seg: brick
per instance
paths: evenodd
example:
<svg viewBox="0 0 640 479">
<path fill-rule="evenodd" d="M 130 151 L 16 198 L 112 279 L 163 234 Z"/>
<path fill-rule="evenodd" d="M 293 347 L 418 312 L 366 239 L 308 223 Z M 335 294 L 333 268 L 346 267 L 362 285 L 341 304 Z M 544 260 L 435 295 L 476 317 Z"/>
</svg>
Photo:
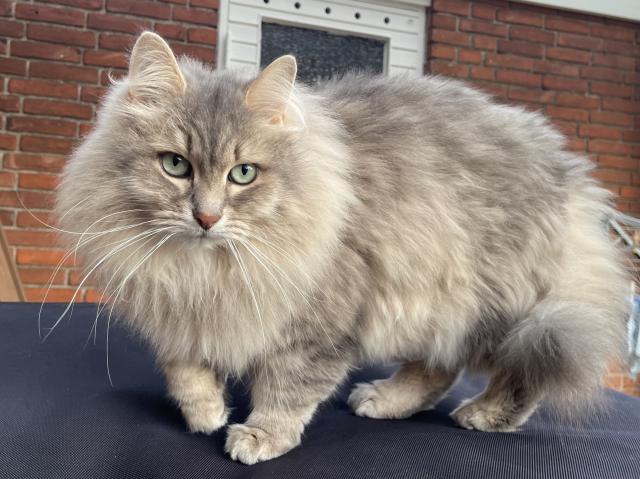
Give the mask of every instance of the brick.
<svg viewBox="0 0 640 479">
<path fill-rule="evenodd" d="M 32 5 L 21 3 L 17 3 L 15 9 L 15 17 L 21 19 L 77 26 L 83 27 L 85 20 L 85 13 L 80 10 L 74 10 L 62 7 L 54 7 L 39 5 Z"/>
<path fill-rule="evenodd" d="M 474 48 L 486 50 L 497 50 L 497 38 L 479 35 L 473 35 L 473 44 Z"/>
<path fill-rule="evenodd" d="M 509 31 L 510 38 L 518 40 L 524 40 L 537 43 L 554 44 L 555 40 L 555 33 L 534 28 L 516 26 L 512 26 Z"/>
<path fill-rule="evenodd" d="M 47 59 L 53 60 L 73 62 L 79 62 L 81 56 L 78 48 L 61 45 L 53 45 L 42 43 L 26 41 L 13 41 L 11 44 L 11 55 L 19 57 Z"/>
<path fill-rule="evenodd" d="M 584 34 L 590 34 L 590 27 L 588 23 L 573 19 L 562 17 L 546 16 L 545 21 L 545 26 L 547 30 L 554 30 L 573 33 Z"/>
<path fill-rule="evenodd" d="M 500 70 L 496 72 L 496 80 L 502 82 L 510 84 L 532 87 L 540 87 L 541 81 L 541 77 L 540 75 L 517 71 Z"/>
<path fill-rule="evenodd" d="M 55 172 L 61 172 L 65 162 L 64 157 L 58 156 L 25 154 L 21 153 L 10 153 L 5 155 L 3 165 L 6 168 L 22 170 L 29 170 Z"/>
<path fill-rule="evenodd" d="M 82 82 L 95 84 L 98 80 L 98 73 L 96 69 L 92 68 L 59 64 L 43 62 L 34 62 L 32 61 L 30 65 L 30 75 L 35 77 Z"/>
<path fill-rule="evenodd" d="M 79 137 L 82 138 L 86 137 L 92 130 L 93 128 L 93 124 L 89 123 L 81 123 L 79 127 Z"/>
<path fill-rule="evenodd" d="M 588 84 L 586 81 L 557 76 L 544 75 L 543 80 L 543 88 L 547 89 L 556 90 L 567 90 L 577 92 L 587 92 Z"/>
<path fill-rule="evenodd" d="M 132 35 L 101 33 L 99 40 L 99 47 L 104 49 L 122 51 L 126 51 L 130 49 L 133 45 L 136 37 Z"/>
<path fill-rule="evenodd" d="M 640 160 L 633 158 L 624 157 L 612 155 L 598 155 L 598 164 L 603 167 L 608 168 L 621 169 L 634 170 L 638 170 L 640 167 Z"/>
<path fill-rule="evenodd" d="M 619 70 L 610 68 L 602 67 L 583 67 L 581 69 L 580 76 L 585 78 L 592 79 L 611 81 L 616 82 L 624 82 L 624 72 Z"/>
<path fill-rule="evenodd" d="M 612 110 L 616 112 L 636 113 L 640 113 L 640 102 L 636 101 L 631 101 L 618 98 L 603 98 L 603 110 Z"/>
<path fill-rule="evenodd" d="M 480 18 L 488 20 L 495 20 L 497 12 L 497 8 L 495 6 L 479 3 L 481 4 L 477 4 L 473 3 L 471 10 L 471 16 L 476 18 Z"/>
<path fill-rule="evenodd" d="M 532 59 L 511 55 L 504 55 L 488 53 L 485 59 L 485 65 L 490 66 L 495 66 L 503 68 L 507 68 L 525 70 L 531 70 L 533 66 L 533 61 Z"/>
<path fill-rule="evenodd" d="M 617 27 L 609 24 L 601 25 L 593 24 L 590 32 L 592 36 L 605 38 L 627 42 L 634 42 L 635 38 L 635 29 Z"/>
<path fill-rule="evenodd" d="M 90 47 L 94 47 L 96 42 L 96 35 L 94 32 L 47 25 L 33 24 L 27 25 L 27 37 L 33 40 L 37 40 L 54 43 Z"/>
<path fill-rule="evenodd" d="M 615 112 L 595 111 L 591 111 L 590 114 L 590 121 L 594 123 L 598 123 L 631 127 L 633 124 L 633 116 L 628 114 Z"/>
<path fill-rule="evenodd" d="M 18 269 L 18 273 L 23 284 L 30 284 L 39 285 L 52 283 L 53 284 L 63 284 L 65 280 L 65 273 L 63 269 L 59 269 L 56 273 L 56 268 L 22 267 Z M 32 232 L 28 230 L 27 234 L 32 234 Z"/>
<path fill-rule="evenodd" d="M 126 55 L 121 52 L 110 52 L 104 51 L 86 50 L 84 54 L 83 60 L 86 65 L 92 65 L 121 68 L 126 68 L 128 65 L 128 60 Z"/>
<path fill-rule="evenodd" d="M 632 98 L 635 91 L 634 87 L 627 85 L 623 85 L 604 82 L 600 82 L 592 81 L 590 84 L 590 89 L 591 93 L 595 94 L 599 94 L 605 96 L 616 96 L 621 97 Z"/>
<path fill-rule="evenodd" d="M 17 136 L 10 134 L 0 133 L 0 150 L 12 150 L 16 149 L 17 145 Z"/>
<path fill-rule="evenodd" d="M 600 138 L 605 139 L 618 140 L 622 138 L 622 132 L 616 128 L 594 125 L 583 125 L 585 124 L 579 126 L 579 132 L 580 136 L 592 138 Z"/>
<path fill-rule="evenodd" d="M 111 31 L 138 34 L 145 30 L 149 30 L 151 26 L 150 22 L 141 20 L 134 20 L 119 16 L 110 14 L 94 13 L 89 13 L 87 19 L 87 26 L 91 29 Z"/>
<path fill-rule="evenodd" d="M 81 97 L 82 101 L 94 103 L 99 103 L 106 93 L 107 92 L 107 88 L 102 87 L 84 86 L 82 88 Z"/>
<path fill-rule="evenodd" d="M 464 33 L 447 31 L 448 30 L 433 29 L 431 33 L 433 42 L 438 42 L 455 45 L 462 46 L 470 46 L 470 35 Z"/>
<path fill-rule="evenodd" d="M 25 95 L 39 96 L 70 99 L 77 98 L 78 89 L 77 85 L 52 81 L 33 79 L 10 79 L 8 86 L 9 92 Z"/>
<path fill-rule="evenodd" d="M 219 0 L 190 0 L 190 5 L 194 7 L 201 7 L 205 8 L 218 9 L 219 7 Z"/>
<path fill-rule="evenodd" d="M 485 93 L 499 99 L 506 99 L 507 95 L 508 89 L 505 85 L 500 85 L 492 82 L 488 82 L 474 81 L 473 84 L 476 88 Z"/>
<path fill-rule="evenodd" d="M 622 132 L 622 137 L 623 141 L 628 142 L 640 143 L 640 130 L 636 129 L 635 130 L 625 131 Z"/>
<path fill-rule="evenodd" d="M 40 0 L 40 2 L 52 3 L 65 5 L 90 10 L 99 10 L 102 6 L 104 0 Z"/>
<path fill-rule="evenodd" d="M 6 226 L 13 226 L 14 224 L 15 214 L 13 210 L 6 210 L 0 209 L 0 224 Z"/>
<path fill-rule="evenodd" d="M 588 140 L 588 151 L 596 153 L 605 153 L 619 155 L 625 155 L 629 154 L 630 150 L 629 146 L 623 143 L 610 141 L 600 140 Z"/>
<path fill-rule="evenodd" d="M 577 130 L 577 123 L 551 118 L 551 122 L 554 128 L 566 137 L 575 137 Z"/>
<path fill-rule="evenodd" d="M 592 61 L 594 65 L 606 66 L 619 69 L 632 70 L 635 68 L 635 60 L 633 57 L 629 57 L 611 54 L 594 53 L 592 57 Z"/>
<path fill-rule="evenodd" d="M 200 28 L 190 28 L 188 31 L 188 38 L 189 42 L 197 43 L 201 43 L 209 45 L 216 45 L 217 41 L 217 30 L 210 28 Z"/>
<path fill-rule="evenodd" d="M 522 101 L 534 103 L 553 103 L 556 93 L 551 91 L 546 91 L 526 89 L 522 89 L 510 88 L 508 96 L 509 99 L 512 100 Z"/>
<path fill-rule="evenodd" d="M 493 68 L 489 68 L 477 66 L 478 67 L 472 67 L 470 71 L 471 75 L 470 75 L 472 79 L 479 80 L 483 80 L 490 81 L 495 79 L 495 71 Z"/>
<path fill-rule="evenodd" d="M 498 46 L 497 51 L 500 53 L 509 53 L 521 55 L 529 57 L 534 57 L 541 58 L 545 48 L 541 45 L 529 43 L 528 42 L 504 40 L 498 40 Z"/>
<path fill-rule="evenodd" d="M 497 20 L 509 23 L 527 25 L 542 27 L 544 23 L 544 16 L 524 11 L 514 10 L 504 10 L 500 9 L 497 13 Z"/>
<path fill-rule="evenodd" d="M 552 59 L 560 60 L 570 62 L 588 64 L 590 60 L 591 56 L 590 52 L 574 49 L 564 48 L 560 48 L 549 47 L 547 50 L 547 58 Z"/>
<path fill-rule="evenodd" d="M 12 6 L 15 2 L 8 0 L 0 0 L 0 16 L 11 16 L 12 12 Z"/>
<path fill-rule="evenodd" d="M 16 222 L 17 226 L 25 228 L 49 228 L 56 227 L 56 219 L 53 214 L 41 211 L 35 212 L 22 211 L 18 213 Z"/>
<path fill-rule="evenodd" d="M 7 238 L 9 244 L 13 246 L 21 245 L 22 246 L 55 246 L 59 240 L 59 237 L 57 233 L 41 231 L 24 231 L 13 229 L 6 229 L 5 231 Z"/>
<path fill-rule="evenodd" d="M 600 106 L 600 98 L 566 92 L 559 92 L 556 96 L 556 102 L 558 105 L 565 106 L 581 108 L 589 110 L 596 109 Z"/>
<path fill-rule="evenodd" d="M 213 26 L 218 24 L 217 12 L 209 10 L 183 7 L 179 6 L 175 6 L 173 9 L 173 20 L 178 21 L 197 24 L 201 24 L 209 26 Z"/>
<path fill-rule="evenodd" d="M 91 106 L 77 103 L 58 101 L 34 99 L 25 99 L 23 107 L 25 113 L 49 115 L 85 119 L 91 119 L 93 111 Z"/>
<path fill-rule="evenodd" d="M 474 50 L 458 49 L 458 61 L 461 63 L 467 63 L 480 64 L 482 60 L 482 53 L 478 51 Z"/>
<path fill-rule="evenodd" d="M 506 25 L 476 20 L 460 19 L 459 30 L 465 32 L 481 33 L 483 34 L 502 37 L 506 37 L 508 29 Z"/>
<path fill-rule="evenodd" d="M 156 33 L 157 33 L 166 39 L 185 40 L 186 38 L 186 30 L 184 27 L 174 24 L 166 24 L 156 23 L 154 28 Z"/>
<path fill-rule="evenodd" d="M 626 72 L 625 75 L 625 83 L 631 84 L 640 85 L 640 73 Z"/>
<path fill-rule="evenodd" d="M 170 45 L 172 50 L 177 56 L 184 55 L 197 59 L 205 63 L 213 63 L 215 60 L 215 50 L 212 48 L 202 46 L 187 44 L 171 43 Z"/>
<path fill-rule="evenodd" d="M 470 12 L 470 2 L 466 1 L 452 0 L 434 0 L 433 5 L 433 10 L 439 12 L 445 12 L 463 16 L 468 16 Z"/>
<path fill-rule="evenodd" d="M 593 176 L 602 181 L 609 183 L 620 184 L 625 185 L 630 183 L 631 174 L 627 171 L 604 169 L 600 168 L 596 170 L 592 173 Z"/>
<path fill-rule="evenodd" d="M 22 22 L 18 22 L 10 20 L 0 19 L 0 36 L 7 37 L 22 37 L 24 30 L 24 25 Z"/>
<path fill-rule="evenodd" d="M 11 117 L 7 119 L 7 131 L 41 133 L 73 137 L 76 133 L 76 125 L 74 122 L 44 118 L 37 118 L 25 116 L 26 117 Z"/>
<path fill-rule="evenodd" d="M 90 303 L 97 303 L 104 302 L 104 295 L 101 293 L 92 288 L 87 288 L 85 296 L 84 301 Z"/>
<path fill-rule="evenodd" d="M 43 136 L 37 136 L 23 135 L 20 140 L 20 150 L 27 152 L 45 153 L 64 154 L 68 154 L 71 152 L 73 145 L 72 139 Z"/>
<path fill-rule="evenodd" d="M 106 86 L 112 86 L 113 82 L 119 80 L 127 74 L 126 70 L 112 68 L 107 71 L 103 70 L 100 76 L 100 84 Z"/>
<path fill-rule="evenodd" d="M 8 95 L 0 95 L 0 111 L 11 112 L 18 112 L 20 109 L 20 99 L 18 96 Z"/>
<path fill-rule="evenodd" d="M 59 176 L 57 175 L 38 173 L 21 172 L 19 178 L 19 183 L 20 188 L 33 189 L 54 190 L 58 184 L 59 180 Z"/>
<path fill-rule="evenodd" d="M 589 112 L 584 110 L 573 108 L 560 107 L 552 105 L 546 107 L 546 112 L 550 117 L 566 120 L 574 121 L 587 122 L 589 118 Z"/>
<path fill-rule="evenodd" d="M 598 51 L 603 49 L 603 42 L 601 39 L 584 36 L 573 35 L 569 34 L 561 33 L 558 36 L 558 45 L 561 46 L 570 47 L 578 49 L 594 51 L 594 50 Z"/>
<path fill-rule="evenodd" d="M 15 187 L 17 175 L 13 172 L 9 171 L 0 171 L 0 187 L 7 188 L 11 188 Z"/>
<path fill-rule="evenodd" d="M 0 57 L 0 73 L 17 75 L 24 76 L 26 75 L 26 61 L 21 59 L 17 59 L 11 58 Z"/>
<path fill-rule="evenodd" d="M 559 62 L 553 62 L 545 60 L 535 60 L 533 63 L 533 71 L 539 73 L 550 73 L 558 75 L 574 77 L 579 77 L 579 67 L 576 65 Z"/>
<path fill-rule="evenodd" d="M 456 49 L 451 46 L 439 44 L 436 44 L 431 47 L 430 53 L 432 58 L 437 58 L 442 59 L 453 60 L 455 57 L 455 53 Z"/>
<path fill-rule="evenodd" d="M 469 74 L 469 68 L 467 65 L 455 64 L 450 64 L 444 61 L 436 60 L 431 62 L 431 73 L 435 74 L 439 74 L 461 78 L 467 78 Z"/>
<path fill-rule="evenodd" d="M 27 301 L 34 302 L 41 302 L 45 300 L 45 294 L 47 302 L 55 302 L 68 303 L 73 299 L 75 292 L 75 288 L 69 288 L 53 287 L 49 289 L 47 288 L 35 288 L 27 287 L 25 290 L 25 294 Z M 79 300 L 77 296 L 75 300 Z"/>
<path fill-rule="evenodd" d="M 106 10 L 112 12 L 126 13 L 132 15 L 141 16 L 146 18 L 169 19 L 171 12 L 171 7 L 162 3 L 138 0 L 134 1 L 128 0 L 106 0 Z"/>
<path fill-rule="evenodd" d="M 619 53 L 620 54 L 632 56 L 636 56 L 640 55 L 640 46 L 634 44 L 629 42 L 622 42 L 611 40 L 604 40 L 604 51 L 607 52 Z"/>
<path fill-rule="evenodd" d="M 432 27 L 447 30 L 456 30 L 457 26 L 458 17 L 450 15 L 435 13 L 432 18 Z"/>
<path fill-rule="evenodd" d="M 27 190 L 23 190 L 18 193 L 15 191 L 0 191 L 0 204 L 5 206 L 20 207 L 24 204 L 27 208 L 39 208 L 50 209 L 53 207 L 55 200 L 55 194 L 51 192 L 44 192 Z"/>
</svg>

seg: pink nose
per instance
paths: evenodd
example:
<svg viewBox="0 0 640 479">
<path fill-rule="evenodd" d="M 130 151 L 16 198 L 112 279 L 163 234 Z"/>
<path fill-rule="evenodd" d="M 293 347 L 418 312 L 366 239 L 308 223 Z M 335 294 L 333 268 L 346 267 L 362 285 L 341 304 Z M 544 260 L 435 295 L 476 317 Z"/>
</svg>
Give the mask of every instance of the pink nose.
<svg viewBox="0 0 640 479">
<path fill-rule="evenodd" d="M 209 230 L 222 216 L 216 215 L 211 215 L 200 212 L 194 211 L 193 214 L 194 217 L 200 226 L 205 230 Z"/>
</svg>

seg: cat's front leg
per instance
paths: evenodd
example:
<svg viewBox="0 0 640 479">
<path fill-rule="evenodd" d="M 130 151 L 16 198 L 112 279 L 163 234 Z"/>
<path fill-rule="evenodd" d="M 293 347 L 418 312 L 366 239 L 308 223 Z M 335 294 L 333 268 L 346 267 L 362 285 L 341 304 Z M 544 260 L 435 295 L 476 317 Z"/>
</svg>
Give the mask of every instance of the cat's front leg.
<svg viewBox="0 0 640 479">
<path fill-rule="evenodd" d="M 346 375 L 348 368 L 347 362 L 336 358 L 333 352 L 310 355 L 300 352 L 292 353 L 271 359 L 266 363 L 255 369 L 252 381 L 252 397 L 253 409 L 244 424 L 230 425 L 225 448 L 232 459 L 248 464 L 253 464 L 281 456 L 300 444 L 302 434 L 306 425 L 311 419 L 319 404 L 329 396 Z"/>
<path fill-rule="evenodd" d="M 191 432 L 209 434 L 217 430 L 226 424 L 229 412 L 224 401 L 224 383 L 211 368 L 201 365 L 181 363 L 171 363 L 163 366 L 169 394 L 178 404 Z"/>
</svg>

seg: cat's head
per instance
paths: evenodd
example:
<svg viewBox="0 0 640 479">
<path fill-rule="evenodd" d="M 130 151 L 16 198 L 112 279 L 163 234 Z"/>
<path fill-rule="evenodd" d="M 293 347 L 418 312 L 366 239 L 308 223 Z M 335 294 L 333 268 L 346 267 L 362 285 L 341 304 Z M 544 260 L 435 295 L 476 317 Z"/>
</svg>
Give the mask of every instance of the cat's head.
<svg viewBox="0 0 640 479">
<path fill-rule="evenodd" d="M 66 165 L 58 195 L 58 214 L 65 229 L 81 232 L 89 227 L 87 238 L 95 233 L 94 244 L 144 238 L 165 239 L 175 247 L 206 249 L 228 248 L 229 240 L 250 242 L 256 246 L 270 242 L 281 248 L 309 249 L 308 254 L 335 243 L 352 196 L 340 127 L 304 89 L 295 85 L 296 61 L 292 56 L 280 57 L 255 78 L 232 72 L 218 72 L 190 59 L 176 60 L 170 48 L 158 35 L 147 32 L 140 36 L 131 53 L 128 75 L 112 87 L 100 109 L 96 126 Z M 118 252 L 120 256 L 132 250 L 128 245 Z M 97 232 L 108 232 L 98 238 Z"/>
</svg>

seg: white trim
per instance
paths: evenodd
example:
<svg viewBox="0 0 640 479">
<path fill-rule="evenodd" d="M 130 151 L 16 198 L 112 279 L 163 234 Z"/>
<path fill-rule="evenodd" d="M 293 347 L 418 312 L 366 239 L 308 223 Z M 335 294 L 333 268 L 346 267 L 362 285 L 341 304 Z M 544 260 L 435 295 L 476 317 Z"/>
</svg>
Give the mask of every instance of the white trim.
<svg viewBox="0 0 640 479">
<path fill-rule="evenodd" d="M 519 0 L 523 3 L 535 4 L 554 8 L 571 10 L 584 13 L 617 18 L 634 21 L 640 21 L 640 0 Z"/>
<path fill-rule="evenodd" d="M 269 0 L 267 4 L 262 0 L 222 0 L 219 10 L 217 64 L 219 68 L 241 68 L 256 72 L 259 67 L 261 26 L 263 20 L 292 25 L 306 26 L 336 33 L 376 38 L 385 41 L 385 72 L 390 74 L 411 72 L 422 76 L 425 52 L 426 20 L 426 3 L 430 4 L 431 0 Z M 324 13 L 327 7 L 331 8 L 331 15 Z M 300 8 L 295 8 L 296 1 L 300 3 Z"/>
</svg>

